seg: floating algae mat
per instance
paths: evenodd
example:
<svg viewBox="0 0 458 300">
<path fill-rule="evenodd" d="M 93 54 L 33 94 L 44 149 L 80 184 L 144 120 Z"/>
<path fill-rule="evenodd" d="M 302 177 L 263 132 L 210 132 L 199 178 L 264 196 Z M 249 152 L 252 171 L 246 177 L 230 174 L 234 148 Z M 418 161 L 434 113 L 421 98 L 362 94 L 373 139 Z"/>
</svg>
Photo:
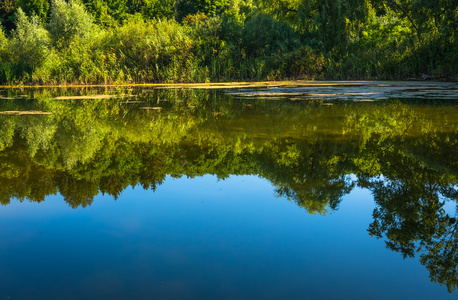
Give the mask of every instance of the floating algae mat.
<svg viewBox="0 0 458 300">
<path fill-rule="evenodd" d="M 296 84 L 295 86 L 283 85 L 274 86 L 264 89 L 255 89 L 251 88 L 226 92 L 231 95 L 241 97 L 261 97 L 265 98 L 282 96 L 285 97 L 294 97 L 295 100 L 308 100 L 312 99 L 335 100 L 386 100 L 396 98 L 409 99 L 413 98 L 422 99 L 458 99 L 458 83 L 442 82 L 414 81 L 412 82 L 339 82 L 329 82 L 325 82 Z"/>
</svg>

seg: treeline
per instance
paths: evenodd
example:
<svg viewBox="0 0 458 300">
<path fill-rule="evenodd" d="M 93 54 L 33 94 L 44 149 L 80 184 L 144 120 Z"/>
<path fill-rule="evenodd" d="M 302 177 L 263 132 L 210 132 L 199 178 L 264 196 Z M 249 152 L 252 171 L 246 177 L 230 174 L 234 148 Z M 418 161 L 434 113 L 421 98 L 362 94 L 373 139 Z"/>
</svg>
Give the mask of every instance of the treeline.
<svg viewBox="0 0 458 300">
<path fill-rule="evenodd" d="M 38 84 L 89 83 L 199 82 L 222 81 L 304 79 L 435 79 L 458 80 L 458 0 L 343 0 L 335 1 L 313 0 L 70 0 L 0 0 L 0 84 L 34 83 Z"/>
</svg>

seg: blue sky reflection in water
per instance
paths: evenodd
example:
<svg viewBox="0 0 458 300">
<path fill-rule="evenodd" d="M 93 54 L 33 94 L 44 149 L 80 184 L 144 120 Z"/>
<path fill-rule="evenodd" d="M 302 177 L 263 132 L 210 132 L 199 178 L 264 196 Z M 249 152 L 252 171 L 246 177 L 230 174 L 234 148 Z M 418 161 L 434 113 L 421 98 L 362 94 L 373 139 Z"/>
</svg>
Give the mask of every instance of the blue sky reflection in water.
<svg viewBox="0 0 458 300">
<path fill-rule="evenodd" d="M 125 190 L 116 202 L 112 197 L 99 195 L 90 207 L 72 210 L 59 196 L 53 196 L 42 203 L 14 202 L 0 209 L 0 253 L 1 257 L 0 286 L 0 297 L 14 299 L 187 299 L 338 299 L 451 299 L 457 296 L 429 280 L 427 270 L 415 259 L 403 259 L 399 254 L 386 249 L 383 241 L 370 237 L 367 232 L 374 206 L 370 192 L 357 188 L 344 198 L 338 210 L 325 216 L 311 215 L 286 199 L 275 197 L 272 186 L 267 180 L 252 176 L 232 176 L 222 181 L 213 176 L 207 175 L 193 179 L 168 177 L 155 193 L 138 187 Z"/>
</svg>

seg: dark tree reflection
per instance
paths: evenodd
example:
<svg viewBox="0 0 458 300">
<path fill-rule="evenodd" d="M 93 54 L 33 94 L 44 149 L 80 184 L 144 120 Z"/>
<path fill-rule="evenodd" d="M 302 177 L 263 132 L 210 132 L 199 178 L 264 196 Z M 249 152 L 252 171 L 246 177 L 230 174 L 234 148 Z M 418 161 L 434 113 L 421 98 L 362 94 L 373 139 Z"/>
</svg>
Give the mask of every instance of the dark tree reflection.
<svg viewBox="0 0 458 300">
<path fill-rule="evenodd" d="M 398 142 L 401 147 L 392 147 L 383 153 L 386 159 L 381 161 L 382 176 L 361 178 L 359 184 L 371 190 L 376 204 L 373 214 L 374 221 L 370 225 L 368 231 L 373 236 L 385 239 L 387 248 L 393 251 L 400 252 L 405 258 L 419 256 L 421 262 L 430 272 L 431 280 L 447 286 L 450 292 L 457 288 L 458 278 L 458 264 L 456 222 L 456 214 L 447 213 L 444 207 L 446 201 L 452 201 L 458 204 L 457 182 L 456 175 L 456 161 L 447 161 L 453 152 L 456 156 L 457 150 L 455 146 L 457 133 L 438 134 L 434 131 L 434 137 L 425 134 L 425 139 L 405 139 Z M 434 164 L 430 158 L 436 157 Z M 433 144 L 432 140 L 441 141 Z M 443 142 L 447 140 L 452 143 Z"/>
</svg>

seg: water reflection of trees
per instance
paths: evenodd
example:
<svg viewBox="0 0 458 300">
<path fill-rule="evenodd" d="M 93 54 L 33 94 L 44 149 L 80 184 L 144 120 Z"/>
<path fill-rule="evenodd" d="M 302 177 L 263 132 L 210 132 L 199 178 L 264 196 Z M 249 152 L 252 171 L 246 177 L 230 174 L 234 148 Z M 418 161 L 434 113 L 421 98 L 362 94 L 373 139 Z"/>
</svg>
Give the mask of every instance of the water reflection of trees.
<svg viewBox="0 0 458 300">
<path fill-rule="evenodd" d="M 7 205 L 11 198 L 40 202 L 48 195 L 60 193 L 72 208 L 89 206 L 98 193 L 112 195 L 116 200 L 127 187 L 140 185 L 146 189 L 156 189 L 168 175 L 193 177 L 212 173 L 223 179 L 231 175 L 258 175 L 272 182 L 278 195 L 293 201 L 311 213 L 325 214 L 329 209 L 336 210 L 344 196 L 357 186 L 368 189 L 372 192 L 376 204 L 369 230 L 370 235 L 385 239 L 387 247 L 407 257 L 419 255 L 421 263 L 430 271 L 431 279 L 445 285 L 452 291 L 458 286 L 458 233 L 456 220 L 442 209 L 445 201 L 457 201 L 458 151 L 458 112 L 454 103 L 419 101 L 371 103 L 335 103 L 331 106 L 316 102 L 250 100 L 229 98 L 217 92 L 193 91 L 122 91 L 122 99 L 50 100 L 54 97 L 74 93 L 56 90 L 34 93 L 33 98 L 1 103 L 0 110 L 40 110 L 54 113 L 49 115 L 0 116 L 0 202 Z M 78 95 L 108 92 L 79 90 Z"/>
<path fill-rule="evenodd" d="M 404 258 L 419 255 L 421 263 L 430 271 L 431 280 L 446 285 L 449 291 L 456 290 L 458 281 L 458 239 L 456 219 L 444 210 L 445 200 L 451 200 L 458 201 L 458 196 L 455 160 L 446 161 L 451 152 L 457 152 L 456 147 L 451 144 L 431 142 L 431 135 L 423 143 L 413 140 L 409 141 L 405 140 L 399 142 L 401 149 L 393 148 L 383 154 L 385 158 L 381 166 L 381 176 L 359 178 L 359 185 L 372 191 L 376 205 L 373 214 L 374 221 L 370 225 L 368 230 L 371 235 L 380 238 L 385 238 L 387 248 L 402 254 Z M 447 134 L 441 138 L 436 132 L 434 140 L 452 140 L 456 143 L 457 134 Z M 437 157 L 435 162 L 430 161 L 432 157 Z"/>
</svg>

